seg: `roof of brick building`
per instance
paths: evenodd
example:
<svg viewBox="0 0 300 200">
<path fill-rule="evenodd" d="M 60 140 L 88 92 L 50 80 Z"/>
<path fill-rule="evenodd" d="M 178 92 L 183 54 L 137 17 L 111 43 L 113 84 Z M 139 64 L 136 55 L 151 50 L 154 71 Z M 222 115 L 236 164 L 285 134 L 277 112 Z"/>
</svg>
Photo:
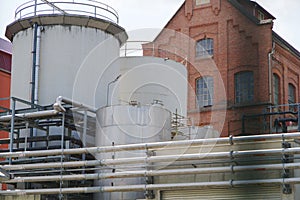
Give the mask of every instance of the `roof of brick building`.
<svg viewBox="0 0 300 200">
<path fill-rule="evenodd" d="M 11 42 L 8 41 L 1 38 L 0 39 L 0 51 L 2 51 L 9 54 L 12 54 L 12 46 Z"/>
</svg>

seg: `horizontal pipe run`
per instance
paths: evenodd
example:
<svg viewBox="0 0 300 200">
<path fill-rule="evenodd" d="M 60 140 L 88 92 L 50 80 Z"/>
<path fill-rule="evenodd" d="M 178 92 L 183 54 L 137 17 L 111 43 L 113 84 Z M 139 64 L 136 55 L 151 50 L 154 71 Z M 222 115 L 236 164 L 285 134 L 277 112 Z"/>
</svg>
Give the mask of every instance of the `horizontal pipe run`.
<svg viewBox="0 0 300 200">
<path fill-rule="evenodd" d="M 115 186 L 93 187 L 87 187 L 65 188 L 41 189 L 16 190 L 0 191 L 0 195 L 10 195 L 14 196 L 25 195 L 50 194 L 68 194 L 73 193 L 77 194 L 82 193 L 88 193 L 111 192 L 131 192 L 136 191 L 159 190 L 167 190 L 190 189 L 202 188 L 217 187 L 225 187 L 225 188 L 237 186 L 245 186 L 261 184 L 273 185 L 276 184 L 295 184 L 300 183 L 300 178 L 288 178 L 282 179 L 272 179 L 250 180 L 234 180 L 214 182 L 206 182 L 184 183 L 162 184 L 136 185 Z"/>
<path fill-rule="evenodd" d="M 58 168 L 63 168 L 88 167 L 97 166 L 101 165 L 101 161 L 95 160 L 91 161 L 80 161 L 66 162 L 60 163 L 62 162 L 50 163 L 44 163 L 32 164 L 14 165 L 5 165 L 1 166 L 2 169 L 14 171 L 19 170 L 32 170 L 39 169 Z"/>
<path fill-rule="evenodd" d="M 82 174 L 64 175 L 44 176 L 22 177 L 16 177 L 13 179 L 4 182 L 4 183 L 39 182 L 64 181 L 71 181 L 94 180 L 107 179 L 118 178 L 122 178 L 145 177 L 159 176 L 178 175 L 183 175 L 202 174 L 223 173 L 230 172 L 234 173 L 247 171 L 266 170 L 272 170 L 295 169 L 300 169 L 300 163 L 288 163 L 286 164 L 271 164 L 259 165 L 237 166 L 218 167 L 202 168 L 198 168 L 178 169 L 156 170 L 151 170 L 145 171 L 147 170 L 133 171 L 126 171 L 111 173 Z"/>
<path fill-rule="evenodd" d="M 84 108 L 88 109 L 86 110 L 89 111 L 93 113 L 96 113 L 96 109 L 95 109 L 91 107 L 75 101 L 65 97 L 60 96 L 58 97 L 57 98 L 56 103 L 61 104 L 61 102 L 63 102 L 70 105 L 71 105 L 75 107 Z"/>
<path fill-rule="evenodd" d="M 286 149 L 282 148 L 278 149 L 272 149 L 252 150 L 240 151 L 220 152 L 206 153 L 186 154 L 168 155 L 145 157 L 120 158 L 116 159 L 104 159 L 100 160 L 102 166 L 116 165 L 129 164 L 150 163 L 163 162 L 186 161 L 193 160 L 209 159 L 232 158 L 232 159 L 236 158 L 252 156 L 266 154 L 264 155 L 277 154 L 291 154 L 300 153 L 300 147 L 295 147 L 297 148 L 292 148 Z"/>
<path fill-rule="evenodd" d="M 20 119 L 31 119 L 43 117 L 48 117 L 57 115 L 59 112 L 56 110 L 47 110 L 45 111 L 40 111 L 29 113 L 15 114 L 15 119 L 16 121 Z M 0 116 L 0 122 L 8 122 L 12 119 L 12 115 L 7 115 L 3 116 Z"/>
<path fill-rule="evenodd" d="M 15 157 L 22 157 L 51 156 L 65 154 L 63 155 L 82 154 L 90 154 L 111 152 L 115 152 L 137 150 L 150 150 L 161 149 L 165 148 L 166 149 L 178 147 L 189 147 L 203 145 L 228 144 L 234 144 L 240 142 L 250 141 L 257 140 L 272 140 L 282 138 L 287 139 L 296 138 L 300 137 L 300 133 L 275 134 L 261 135 L 236 137 L 218 138 L 199 139 L 193 140 L 173 141 L 165 142 L 145 143 L 122 145 L 99 147 L 80 148 L 74 149 L 65 149 L 62 153 L 62 149 L 54 150 L 43 151 L 25 152 L 20 152 L 0 153 L 0 158 Z"/>
</svg>

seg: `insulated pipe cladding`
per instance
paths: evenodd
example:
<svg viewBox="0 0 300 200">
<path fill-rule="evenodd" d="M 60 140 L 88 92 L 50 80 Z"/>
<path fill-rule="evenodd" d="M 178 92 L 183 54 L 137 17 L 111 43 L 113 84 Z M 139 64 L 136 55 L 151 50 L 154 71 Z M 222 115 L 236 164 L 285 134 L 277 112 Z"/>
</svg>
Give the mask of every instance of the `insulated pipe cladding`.
<svg viewBox="0 0 300 200">
<path fill-rule="evenodd" d="M 221 167 L 199 168 L 174 169 L 160 170 L 153 170 L 131 171 L 124 171 L 112 173 L 107 173 L 85 174 L 62 175 L 44 176 L 40 176 L 16 177 L 10 180 L 4 181 L 2 183 L 14 183 L 35 182 L 39 182 L 62 181 L 70 181 L 93 180 L 107 179 L 122 178 L 146 177 L 159 176 L 182 175 L 204 174 L 223 173 L 228 172 L 232 173 L 249 171 L 266 170 L 272 170 L 295 169 L 300 169 L 300 163 L 288 163 L 284 164 L 270 164 L 258 165 L 238 166 L 230 165 L 232 166 Z"/>
<path fill-rule="evenodd" d="M 281 184 L 295 184 L 300 183 L 300 178 L 282 178 L 278 179 L 272 179 L 250 180 L 234 180 L 214 182 L 205 182 L 185 183 L 163 184 L 134 185 L 118 186 L 91 187 L 62 188 L 46 189 L 18 190 L 14 190 L 0 191 L 0 195 L 10 195 L 14 196 L 25 195 L 50 194 L 69 194 L 73 193 L 77 194 L 82 193 L 97 193 L 128 192 L 136 192 L 140 191 L 142 192 L 154 190 L 168 190 L 191 189 L 204 188 L 217 187 L 221 187 L 230 188 L 234 186 L 238 186 L 257 185 L 257 184 L 261 185 L 268 184 L 266 185 Z"/>
<path fill-rule="evenodd" d="M 124 151 L 139 150 L 155 150 L 163 148 L 175 148 L 187 146 L 193 147 L 194 146 L 205 145 L 226 144 L 230 145 L 237 144 L 241 142 L 252 141 L 264 139 L 267 140 L 290 139 L 296 139 L 300 136 L 300 132 L 296 133 L 272 134 L 249 136 L 230 137 L 218 138 L 199 139 L 193 140 L 172 141 L 164 142 L 155 142 L 135 144 L 120 145 L 110 146 L 104 146 L 84 148 L 70 149 L 64 149 L 64 152 L 60 149 L 55 150 L 39 151 L 14 152 L 0 153 L 0 158 L 4 158 L 13 157 L 15 158 L 20 157 L 32 157 L 61 155 L 61 154 L 65 155 L 80 154 L 86 154 L 90 153 L 93 154 L 97 153 L 114 152 Z M 281 149 L 277 149 L 277 151 L 281 151 Z M 288 152 L 288 149 L 284 150 Z"/>
</svg>

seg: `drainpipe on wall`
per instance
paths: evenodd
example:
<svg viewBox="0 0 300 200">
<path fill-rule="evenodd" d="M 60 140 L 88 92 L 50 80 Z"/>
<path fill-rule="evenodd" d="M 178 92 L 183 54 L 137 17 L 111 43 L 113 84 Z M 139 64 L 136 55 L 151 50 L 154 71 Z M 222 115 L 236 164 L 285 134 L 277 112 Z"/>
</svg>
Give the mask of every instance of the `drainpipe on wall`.
<svg viewBox="0 0 300 200">
<path fill-rule="evenodd" d="M 36 22 L 33 27 L 33 52 L 32 50 L 33 55 L 32 74 L 31 85 L 32 83 L 31 94 L 31 103 L 34 104 L 38 104 L 38 96 L 39 82 L 39 78 L 40 58 L 40 54 L 41 34 L 41 26 L 40 28 Z M 37 136 L 37 130 L 35 129 L 31 129 L 30 134 L 31 137 L 33 137 Z M 36 143 L 32 143 L 31 146 L 34 147 Z M 32 109 L 34 106 L 35 105 L 32 105 Z"/>
<path fill-rule="evenodd" d="M 38 104 L 39 99 L 38 98 L 39 81 L 39 77 L 40 61 L 40 55 L 41 39 L 41 31 L 42 27 L 38 27 L 37 29 L 36 42 L 36 53 L 35 70 L 35 78 L 34 83 L 35 81 L 34 94 L 34 103 L 37 104 Z"/>
<path fill-rule="evenodd" d="M 272 76 L 273 78 L 272 73 L 272 56 L 274 55 L 275 51 L 275 42 L 273 42 L 272 46 L 272 50 L 268 55 L 268 67 L 269 81 L 268 79 L 269 83 L 269 104 L 272 105 L 272 93 L 273 95 L 272 86 Z M 269 127 L 270 131 L 268 132 L 272 133 L 272 116 L 270 115 L 269 123 Z M 272 108 L 270 108 L 270 112 L 272 112 Z"/>
<path fill-rule="evenodd" d="M 32 50 L 33 56 L 32 74 L 32 78 L 31 98 L 31 103 L 38 104 L 38 97 L 39 77 L 40 59 L 40 53 L 41 35 L 41 27 L 40 27 L 36 24 L 34 24 L 34 29 L 33 48 L 33 52 Z"/>
<path fill-rule="evenodd" d="M 37 39 L 38 25 L 36 22 L 33 26 L 33 46 L 32 55 L 33 53 L 32 60 L 32 72 L 31 85 L 32 83 L 31 92 L 31 101 L 32 105 L 34 103 L 35 99 L 35 84 L 36 76 L 35 78 L 36 74 L 35 75 L 36 71 L 36 65 L 37 49 Z M 31 106 L 34 107 L 33 105 Z"/>
<path fill-rule="evenodd" d="M 272 50 L 268 55 L 268 67 L 269 73 L 268 71 L 269 75 L 269 103 L 272 104 L 272 92 L 273 94 L 272 89 L 272 56 L 274 55 L 275 51 L 275 42 L 273 42 L 272 49 Z"/>
</svg>

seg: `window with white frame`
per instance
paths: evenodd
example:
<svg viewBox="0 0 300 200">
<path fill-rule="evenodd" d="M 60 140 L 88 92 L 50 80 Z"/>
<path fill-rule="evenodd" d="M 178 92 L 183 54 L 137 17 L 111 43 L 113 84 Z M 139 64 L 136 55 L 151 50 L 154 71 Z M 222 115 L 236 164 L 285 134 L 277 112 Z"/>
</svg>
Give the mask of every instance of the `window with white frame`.
<svg viewBox="0 0 300 200">
<path fill-rule="evenodd" d="M 209 76 L 205 76 L 205 77 L 198 78 L 196 81 L 196 91 L 197 101 L 198 107 L 202 107 L 211 106 L 213 105 L 214 87 L 213 77 Z"/>
<path fill-rule="evenodd" d="M 210 3 L 210 0 L 195 0 L 195 2 L 196 6 Z"/>
<path fill-rule="evenodd" d="M 200 57 L 213 56 L 214 52 L 214 42 L 212 38 L 204 38 L 206 39 L 202 39 L 198 41 L 197 40 L 196 47 L 196 57 Z"/>
<path fill-rule="evenodd" d="M 249 103 L 253 101 L 254 99 L 254 83 L 253 72 L 251 71 L 244 71 L 235 74 L 235 103 L 239 103 L 237 104 L 244 103 Z"/>
<path fill-rule="evenodd" d="M 264 20 L 265 19 L 265 15 L 259 10 L 258 11 L 258 19 L 260 20 Z"/>
</svg>

